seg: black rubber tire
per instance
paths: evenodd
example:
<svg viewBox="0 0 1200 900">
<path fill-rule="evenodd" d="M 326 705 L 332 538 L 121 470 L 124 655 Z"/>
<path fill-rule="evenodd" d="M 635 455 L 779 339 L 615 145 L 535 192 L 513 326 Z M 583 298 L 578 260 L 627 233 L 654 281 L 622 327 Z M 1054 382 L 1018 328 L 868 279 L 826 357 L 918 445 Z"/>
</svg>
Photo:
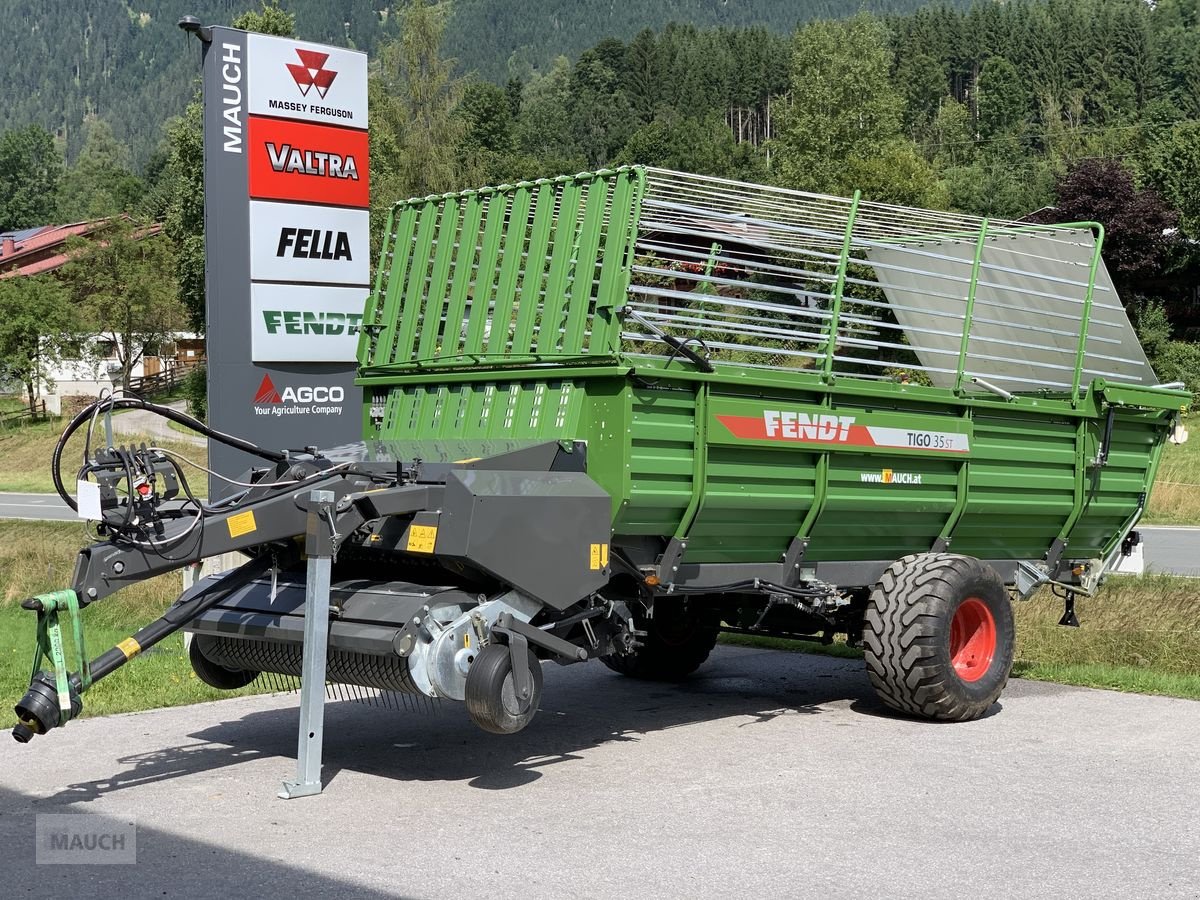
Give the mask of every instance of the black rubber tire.
<svg viewBox="0 0 1200 900">
<path fill-rule="evenodd" d="M 1007 682 L 1013 664 L 1015 633 L 1012 606 L 1002 579 L 993 568 L 975 558 L 946 553 L 929 553 L 906 556 L 890 565 L 871 593 L 864 621 L 863 646 L 869 679 L 881 699 L 892 709 L 918 717 L 947 721 L 969 721 L 983 716 L 999 698 Z M 964 680 L 952 664 L 950 647 L 952 622 L 961 605 L 975 597 L 990 611 L 995 627 L 995 643 L 991 662 L 976 680 Z"/>
<path fill-rule="evenodd" d="M 254 671 L 230 669 L 212 662 L 204 656 L 202 648 L 203 637 L 193 635 L 189 648 L 189 659 L 194 672 L 203 683 L 221 690 L 234 690 L 250 684 L 260 673 Z"/>
<path fill-rule="evenodd" d="M 655 601 L 653 618 L 647 618 L 640 604 L 631 605 L 636 628 L 647 632 L 641 646 L 631 653 L 605 656 L 601 658 L 605 665 L 618 673 L 638 679 L 666 681 L 680 680 L 691 674 L 705 662 L 715 645 L 719 632 L 719 616 L 712 604 L 700 598 L 678 599 L 659 598 Z"/>
<path fill-rule="evenodd" d="M 516 699 L 513 681 L 510 648 L 503 644 L 490 644 L 481 650 L 470 665 L 465 683 L 465 704 L 471 720 L 483 730 L 495 734 L 513 734 L 525 728 L 534 717 L 539 707 L 543 683 L 542 662 L 529 650 L 529 663 L 532 679 L 532 697 L 525 712 L 520 712 Z"/>
</svg>

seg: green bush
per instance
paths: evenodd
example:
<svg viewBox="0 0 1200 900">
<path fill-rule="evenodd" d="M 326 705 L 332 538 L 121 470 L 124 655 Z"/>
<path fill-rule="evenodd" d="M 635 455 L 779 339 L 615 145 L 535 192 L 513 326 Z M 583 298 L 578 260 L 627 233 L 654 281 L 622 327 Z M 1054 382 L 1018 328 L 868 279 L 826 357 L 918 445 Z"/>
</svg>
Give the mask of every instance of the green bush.
<svg viewBox="0 0 1200 900">
<path fill-rule="evenodd" d="M 185 377 L 182 384 L 182 392 L 187 404 L 189 413 L 202 421 L 207 422 L 207 374 L 205 366 L 198 366 Z"/>
<path fill-rule="evenodd" d="M 1157 375 L 1162 383 L 1182 382 L 1193 395 L 1193 405 L 1200 403 L 1200 343 L 1172 340 L 1164 344 L 1152 361 Z"/>
</svg>

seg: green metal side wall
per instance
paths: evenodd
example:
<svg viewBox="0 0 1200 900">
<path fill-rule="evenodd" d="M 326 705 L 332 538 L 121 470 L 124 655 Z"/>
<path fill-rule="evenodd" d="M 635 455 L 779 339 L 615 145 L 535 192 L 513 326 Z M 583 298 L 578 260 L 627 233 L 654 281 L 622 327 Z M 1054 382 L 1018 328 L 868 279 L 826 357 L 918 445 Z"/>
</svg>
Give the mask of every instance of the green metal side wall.
<svg viewBox="0 0 1200 900">
<path fill-rule="evenodd" d="M 816 385 L 796 391 L 745 389 L 723 379 L 631 381 L 623 371 L 610 369 L 557 379 L 499 377 L 446 383 L 411 382 L 388 388 L 380 422 L 367 436 L 389 440 L 403 457 L 448 460 L 482 457 L 549 440 L 586 440 L 590 474 L 612 496 L 614 536 L 686 539 L 685 563 L 776 563 L 796 538 L 808 539 L 807 561 L 887 560 L 930 549 L 942 537 L 953 551 L 986 559 L 1041 559 L 1057 538 L 1068 538 L 1066 558 L 1086 559 L 1102 555 L 1138 509 L 1160 454 L 1165 415 L 1129 409 L 1117 412 L 1107 466 L 1090 466 L 1100 447 L 1105 418 L 1051 400 L 1022 407 L 956 399 L 930 389 L 917 389 L 925 398 L 856 396 Z M 940 453 L 921 448 L 822 446 L 740 438 L 722 423 L 732 413 L 774 407 L 808 410 L 885 428 L 908 422 L 919 433 L 957 435 L 969 443 L 969 453 Z"/>
</svg>

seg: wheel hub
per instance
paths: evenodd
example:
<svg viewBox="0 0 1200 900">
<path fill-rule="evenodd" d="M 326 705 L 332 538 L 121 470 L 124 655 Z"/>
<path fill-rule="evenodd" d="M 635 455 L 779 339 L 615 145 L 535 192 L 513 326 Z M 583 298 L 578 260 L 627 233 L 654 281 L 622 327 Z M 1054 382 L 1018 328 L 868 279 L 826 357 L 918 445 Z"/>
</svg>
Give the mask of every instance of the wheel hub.
<svg viewBox="0 0 1200 900">
<path fill-rule="evenodd" d="M 994 616 L 988 606 L 979 597 L 969 597 L 960 604 L 951 622 L 950 647 L 950 660 L 957 674 L 963 681 L 974 682 L 982 678 L 992 665 L 997 645 L 997 628 Z"/>
</svg>

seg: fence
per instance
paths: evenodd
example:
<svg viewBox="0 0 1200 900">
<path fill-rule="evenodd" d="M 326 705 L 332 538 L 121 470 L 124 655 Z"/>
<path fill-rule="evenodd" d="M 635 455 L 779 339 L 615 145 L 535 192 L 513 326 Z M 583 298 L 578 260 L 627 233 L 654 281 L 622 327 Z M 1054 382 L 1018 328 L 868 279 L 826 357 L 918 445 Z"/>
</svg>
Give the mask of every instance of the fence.
<svg viewBox="0 0 1200 900">
<path fill-rule="evenodd" d="M 23 409 L 6 413 L 0 413 L 0 427 L 6 427 L 11 424 L 15 424 L 25 419 L 34 420 L 42 419 L 46 418 L 46 403 L 44 399 L 34 405 L 32 410 L 27 404 Z"/>
<path fill-rule="evenodd" d="M 129 392 L 140 396 L 147 397 L 170 392 L 182 384 L 183 380 L 197 367 L 196 363 L 176 364 L 157 374 L 130 378 Z"/>
</svg>

